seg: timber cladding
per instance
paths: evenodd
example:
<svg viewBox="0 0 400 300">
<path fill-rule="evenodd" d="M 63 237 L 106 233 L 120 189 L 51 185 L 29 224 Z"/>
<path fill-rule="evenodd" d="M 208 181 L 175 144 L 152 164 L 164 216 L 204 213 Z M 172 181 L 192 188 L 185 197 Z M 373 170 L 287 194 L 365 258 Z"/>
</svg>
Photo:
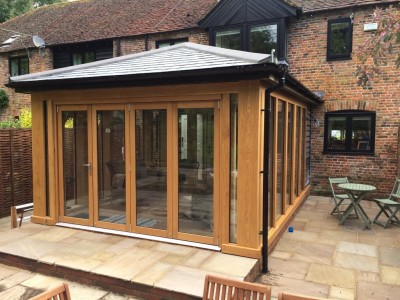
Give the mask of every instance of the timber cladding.
<svg viewBox="0 0 400 300">
<path fill-rule="evenodd" d="M 13 206 L 33 202 L 32 189 L 32 133 L 31 129 L 0 129 L 0 217 L 10 216 L 10 207 Z"/>
</svg>

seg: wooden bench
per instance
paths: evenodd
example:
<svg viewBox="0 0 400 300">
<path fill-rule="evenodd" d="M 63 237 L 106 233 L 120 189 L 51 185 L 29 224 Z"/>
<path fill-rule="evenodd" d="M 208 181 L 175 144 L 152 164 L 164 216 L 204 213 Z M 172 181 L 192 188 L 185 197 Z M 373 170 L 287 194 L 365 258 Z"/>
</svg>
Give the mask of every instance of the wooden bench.
<svg viewBox="0 0 400 300">
<path fill-rule="evenodd" d="M 71 300 L 71 298 L 68 285 L 67 283 L 64 283 L 60 285 L 46 291 L 30 299 L 31 300 Z"/>
<path fill-rule="evenodd" d="M 258 284 L 250 283 L 217 276 L 213 275 L 207 275 L 205 279 L 204 289 L 203 294 L 203 300 L 222 300 L 226 299 L 243 300 L 271 300 L 271 291 L 270 287 Z"/>
<path fill-rule="evenodd" d="M 14 228 L 21 227 L 23 221 L 31 218 L 28 216 L 24 217 L 24 213 L 33 210 L 33 203 L 27 203 L 29 204 L 25 204 L 11 207 L 11 226 L 12 230 Z"/>
</svg>

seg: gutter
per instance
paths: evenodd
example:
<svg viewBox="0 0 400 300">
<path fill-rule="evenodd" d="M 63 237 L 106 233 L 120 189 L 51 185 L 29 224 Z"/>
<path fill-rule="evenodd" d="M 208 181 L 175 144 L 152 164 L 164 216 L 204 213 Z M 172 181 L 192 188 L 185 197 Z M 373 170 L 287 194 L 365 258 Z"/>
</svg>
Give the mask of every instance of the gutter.
<svg viewBox="0 0 400 300">
<path fill-rule="evenodd" d="M 268 225 L 269 221 L 268 198 L 268 183 L 269 175 L 268 171 L 269 155 L 269 149 L 270 151 L 269 142 L 270 135 L 269 132 L 269 126 L 271 110 L 271 93 L 281 88 L 285 85 L 288 66 L 287 62 L 280 62 L 278 71 L 279 81 L 277 84 L 267 88 L 265 91 L 264 118 L 264 138 L 263 173 L 263 219 L 262 238 L 262 272 L 267 274 L 268 270 Z"/>
</svg>

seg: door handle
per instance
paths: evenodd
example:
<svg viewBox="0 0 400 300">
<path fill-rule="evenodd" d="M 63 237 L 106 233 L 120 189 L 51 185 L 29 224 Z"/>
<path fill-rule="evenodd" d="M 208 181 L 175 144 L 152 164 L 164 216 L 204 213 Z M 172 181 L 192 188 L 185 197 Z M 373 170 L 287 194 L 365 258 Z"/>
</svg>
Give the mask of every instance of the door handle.
<svg viewBox="0 0 400 300">
<path fill-rule="evenodd" d="M 88 167 L 89 169 L 89 174 L 91 174 L 92 164 L 90 161 L 89 163 L 85 164 L 83 164 L 84 167 Z"/>
</svg>

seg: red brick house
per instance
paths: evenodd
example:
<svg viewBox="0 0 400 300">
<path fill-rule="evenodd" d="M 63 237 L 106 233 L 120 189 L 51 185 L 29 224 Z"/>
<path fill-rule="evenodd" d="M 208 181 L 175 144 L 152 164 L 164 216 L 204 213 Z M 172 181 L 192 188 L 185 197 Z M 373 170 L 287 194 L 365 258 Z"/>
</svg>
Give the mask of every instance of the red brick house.
<svg viewBox="0 0 400 300">
<path fill-rule="evenodd" d="M 5 41 L 10 35 L 8 30 L 33 35 L 40 35 L 47 43 L 45 50 L 30 50 L 29 72 L 62 67 L 153 49 L 185 41 L 244 51 L 271 54 L 273 61 L 288 62 L 289 73 L 298 80 L 300 87 L 304 86 L 324 100 L 323 105 L 307 106 L 298 118 L 304 120 L 304 148 L 294 150 L 303 155 L 301 179 L 294 179 L 302 184 L 288 188 L 300 190 L 306 186 L 315 194 L 329 194 L 328 177 L 349 176 L 351 181 L 375 184 L 378 193 L 388 193 L 396 176 L 400 175 L 400 147 L 399 143 L 400 105 L 399 70 L 392 65 L 382 67 L 382 75 L 376 79 L 371 90 L 358 86 L 354 74 L 356 62 L 351 53 L 366 40 L 373 30 L 372 16 L 375 6 L 385 7 L 400 1 L 372 1 L 351 0 L 331 1 L 223 0 L 218 2 L 210 0 L 194 1 L 162 1 L 92 0 L 45 7 L 0 25 L 0 38 Z M 275 189 L 269 193 L 270 215 L 270 228 L 279 228 L 274 234 L 278 235 L 290 218 L 286 210 L 285 198 L 277 195 L 295 192 L 287 190 L 289 181 L 294 182 L 287 167 L 292 159 L 281 155 L 288 138 L 284 124 L 288 124 L 287 109 L 274 97 L 271 105 L 278 119 L 272 127 L 276 140 L 270 142 L 269 151 L 273 151 L 273 173 L 277 175 L 270 179 Z M 0 61 L 3 66 L 13 62 L 19 71 L 23 65 L 30 38 L 22 36 L 0 51 Z M 7 66 L 0 78 L 0 86 L 8 82 Z M 13 89 L 8 89 L 13 103 L 21 96 L 14 95 Z M 14 107 L 7 114 L 18 113 Z M 76 16 L 77 11 L 86 18 Z M 67 22 L 59 22 L 60 18 Z"/>
</svg>

